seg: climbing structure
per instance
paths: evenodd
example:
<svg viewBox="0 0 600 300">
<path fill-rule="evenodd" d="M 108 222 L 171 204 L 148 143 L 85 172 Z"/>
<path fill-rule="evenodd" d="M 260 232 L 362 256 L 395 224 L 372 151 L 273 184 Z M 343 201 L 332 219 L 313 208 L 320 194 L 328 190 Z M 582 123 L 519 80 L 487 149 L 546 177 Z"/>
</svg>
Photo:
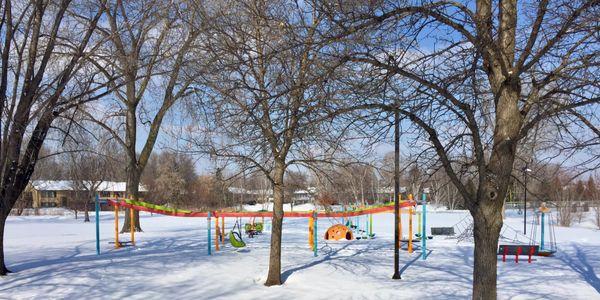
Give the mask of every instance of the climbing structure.
<svg viewBox="0 0 600 300">
<path fill-rule="evenodd" d="M 342 240 L 340 239 L 350 240 L 354 239 L 354 236 L 352 230 L 345 225 L 341 224 L 337 224 L 330 227 L 329 227 L 324 236 L 325 240 Z"/>
</svg>

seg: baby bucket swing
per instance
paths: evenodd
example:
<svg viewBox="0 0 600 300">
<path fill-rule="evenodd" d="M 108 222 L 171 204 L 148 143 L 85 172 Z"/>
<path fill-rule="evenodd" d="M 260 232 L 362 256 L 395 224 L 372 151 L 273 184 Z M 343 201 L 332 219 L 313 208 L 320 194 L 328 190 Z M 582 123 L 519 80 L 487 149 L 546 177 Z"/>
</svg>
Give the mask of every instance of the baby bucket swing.
<svg viewBox="0 0 600 300">
<path fill-rule="evenodd" d="M 230 243 L 233 247 L 238 248 L 242 248 L 246 246 L 246 243 L 243 241 L 241 231 L 241 224 L 238 218 L 236 221 L 233 227 L 229 233 L 229 237 Z"/>
</svg>

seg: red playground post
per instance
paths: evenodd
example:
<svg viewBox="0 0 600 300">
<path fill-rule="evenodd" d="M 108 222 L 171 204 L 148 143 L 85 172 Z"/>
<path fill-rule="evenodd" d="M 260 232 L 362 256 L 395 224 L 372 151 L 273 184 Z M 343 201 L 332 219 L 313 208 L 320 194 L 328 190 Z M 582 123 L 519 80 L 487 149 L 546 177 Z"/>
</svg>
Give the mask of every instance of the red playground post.
<svg viewBox="0 0 600 300">
<path fill-rule="evenodd" d="M 522 247 L 518 247 L 517 250 L 515 258 L 515 263 L 518 263 L 519 259 L 519 256 L 522 252 Z"/>
<path fill-rule="evenodd" d="M 532 261 L 532 256 L 534 253 L 535 248 L 531 246 L 529 248 L 529 252 L 528 263 L 531 263 Z"/>
<path fill-rule="evenodd" d="M 505 262 L 506 262 L 506 256 L 508 253 L 508 247 L 504 247 L 503 252 L 502 261 Z"/>
</svg>

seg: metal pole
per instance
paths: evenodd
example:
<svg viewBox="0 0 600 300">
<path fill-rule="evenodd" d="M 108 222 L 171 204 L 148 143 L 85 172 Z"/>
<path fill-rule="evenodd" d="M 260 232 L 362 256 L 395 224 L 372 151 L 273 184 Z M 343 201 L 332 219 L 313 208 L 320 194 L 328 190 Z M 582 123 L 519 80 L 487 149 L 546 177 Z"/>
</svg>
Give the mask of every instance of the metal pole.
<svg viewBox="0 0 600 300">
<path fill-rule="evenodd" d="M 369 238 L 372 238 L 373 236 L 373 215 L 371 214 L 369 214 Z"/>
<path fill-rule="evenodd" d="M 100 241 L 99 243 L 100 238 L 99 229 L 99 213 L 100 207 L 99 198 L 98 194 L 96 194 L 95 201 L 95 215 L 96 235 L 96 251 L 98 256 L 100 253 Z"/>
<path fill-rule="evenodd" d="M 115 233 L 115 247 L 116 249 L 120 248 L 119 237 L 119 214 L 119 208 L 118 204 L 115 204 L 114 209 L 114 217 L 115 225 L 114 223 Z"/>
<path fill-rule="evenodd" d="M 368 215 L 365 215 L 365 226 L 364 230 L 365 234 L 367 237 L 368 239 L 369 237 L 369 231 L 368 233 L 369 227 L 369 220 Z"/>
<path fill-rule="evenodd" d="M 215 242 L 215 251 L 219 251 L 220 250 L 219 245 L 219 231 L 220 233 L 219 226 L 219 219 L 217 214 L 215 217 L 215 238 L 214 236 Z"/>
<path fill-rule="evenodd" d="M 225 224 L 224 217 L 221 217 L 221 241 L 222 245 L 224 242 L 225 236 L 224 238 L 225 234 Z M 264 227 L 264 217 L 263 219 L 263 229 Z"/>
<path fill-rule="evenodd" d="M 212 248 L 211 241 L 211 212 L 208 212 L 207 219 L 207 227 L 208 243 L 207 252 L 208 250 L 208 255 L 211 255 L 211 246 Z"/>
<path fill-rule="evenodd" d="M 544 250 L 544 246 L 545 224 L 545 213 L 543 212 L 541 212 L 541 237 L 540 250 Z"/>
<path fill-rule="evenodd" d="M 527 179 L 528 171 L 527 173 L 528 167 L 527 163 L 525 166 L 524 173 L 524 207 L 523 212 L 524 216 L 523 227 L 523 231 L 526 236 L 527 218 Z"/>
<path fill-rule="evenodd" d="M 417 210 L 416 214 L 417 212 L 418 220 L 418 224 L 417 228 L 418 230 L 418 234 L 421 238 L 423 237 L 422 234 L 421 230 L 422 224 L 422 212 L 418 212 Z"/>
<path fill-rule="evenodd" d="M 317 227 L 318 223 L 317 220 L 318 220 L 316 211 L 314 211 L 313 214 L 313 223 L 314 227 L 313 232 L 313 245 L 314 257 L 317 257 L 318 253 L 317 254 L 318 249 L 317 244 L 318 238 Z"/>
<path fill-rule="evenodd" d="M 412 218 L 413 211 L 412 207 L 409 207 L 408 214 L 409 212 L 409 227 L 408 248 L 408 252 L 411 253 L 413 252 L 413 236 L 412 238 L 413 232 L 413 216 Z"/>
<path fill-rule="evenodd" d="M 422 259 L 426 261 L 426 242 L 427 238 L 426 223 L 426 216 L 427 218 L 426 211 L 426 193 L 422 193 L 422 210 L 423 216 L 422 231 L 422 235 L 421 239 L 422 243 Z"/>
<path fill-rule="evenodd" d="M 394 221 L 395 219 L 394 228 L 395 233 L 394 246 L 394 273 L 392 279 L 402 279 L 399 270 L 399 255 L 400 241 L 398 224 L 400 223 L 399 214 L 400 216 L 399 203 L 399 175 L 400 171 L 399 166 L 399 155 L 400 151 L 399 142 L 400 137 L 399 128 L 399 112 L 396 110 L 394 114 L 394 144 L 395 148 L 394 165 Z"/>
<path fill-rule="evenodd" d="M 130 215 L 130 235 L 131 245 L 134 246 L 135 246 L 135 226 L 134 219 L 135 221 L 134 209 L 132 208 L 131 207 L 129 211 Z"/>
<path fill-rule="evenodd" d="M 309 233 L 308 237 L 308 241 L 309 245 L 314 252 L 314 215 L 311 215 L 309 218 L 308 223 Z"/>
</svg>

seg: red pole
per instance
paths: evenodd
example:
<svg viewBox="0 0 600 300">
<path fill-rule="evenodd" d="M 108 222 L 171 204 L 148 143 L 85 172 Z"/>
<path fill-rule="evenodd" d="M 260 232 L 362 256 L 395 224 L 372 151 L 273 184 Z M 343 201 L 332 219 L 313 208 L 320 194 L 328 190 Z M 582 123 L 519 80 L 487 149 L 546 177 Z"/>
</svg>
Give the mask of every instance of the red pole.
<svg viewBox="0 0 600 300">
<path fill-rule="evenodd" d="M 517 251 L 515 258 L 515 263 L 518 263 L 519 257 L 519 256 L 522 252 L 522 247 L 519 247 L 518 246 Z"/>
<path fill-rule="evenodd" d="M 531 263 L 532 261 L 532 256 L 534 252 L 534 247 L 532 246 L 530 246 L 529 251 L 528 263 Z"/>
<path fill-rule="evenodd" d="M 504 247 L 503 252 L 502 261 L 505 262 L 506 262 L 506 256 L 508 253 L 508 247 Z"/>
</svg>

